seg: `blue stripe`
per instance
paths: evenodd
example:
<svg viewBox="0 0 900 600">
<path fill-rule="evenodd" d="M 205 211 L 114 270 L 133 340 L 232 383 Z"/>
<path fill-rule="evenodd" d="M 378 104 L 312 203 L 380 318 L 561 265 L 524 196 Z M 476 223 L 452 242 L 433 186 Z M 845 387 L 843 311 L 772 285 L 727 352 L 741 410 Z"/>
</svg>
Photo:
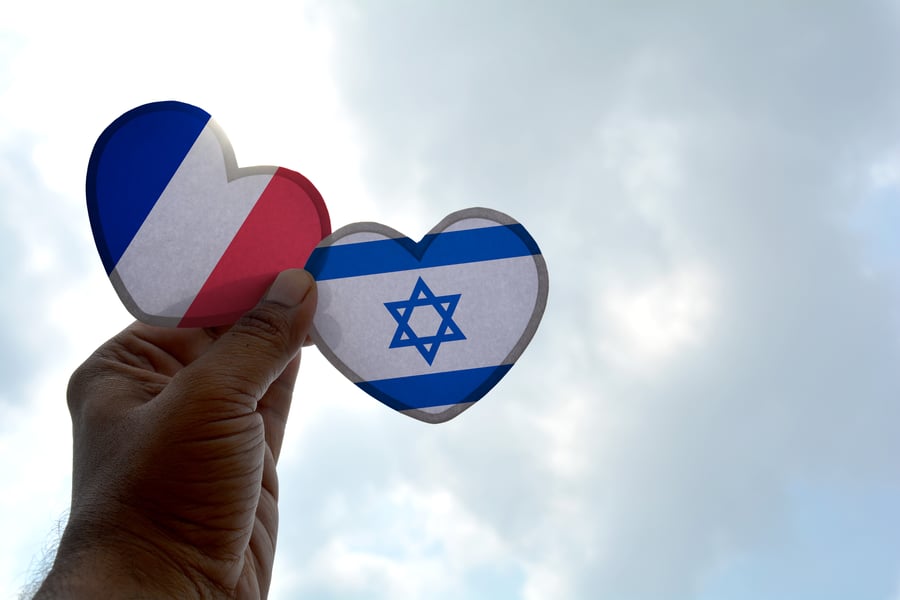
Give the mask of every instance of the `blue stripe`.
<svg viewBox="0 0 900 600">
<path fill-rule="evenodd" d="M 537 244 L 521 224 L 507 225 L 430 234 L 417 243 L 406 237 L 315 248 L 307 262 L 306 268 L 318 281 L 368 275 L 525 256 L 541 254 Z"/>
<path fill-rule="evenodd" d="M 199 108 L 179 102 L 169 101 L 143 105 L 122 115 L 103 132 L 95 145 L 89 162 L 86 187 L 88 209 L 96 244 L 107 273 L 112 271 L 190 149 L 210 118 L 209 114 Z"/>
<path fill-rule="evenodd" d="M 363 382 L 356 383 L 360 388 L 386 405 L 398 411 L 473 402 L 481 398 L 503 378 L 512 365 L 501 365 L 486 367 Z"/>
</svg>

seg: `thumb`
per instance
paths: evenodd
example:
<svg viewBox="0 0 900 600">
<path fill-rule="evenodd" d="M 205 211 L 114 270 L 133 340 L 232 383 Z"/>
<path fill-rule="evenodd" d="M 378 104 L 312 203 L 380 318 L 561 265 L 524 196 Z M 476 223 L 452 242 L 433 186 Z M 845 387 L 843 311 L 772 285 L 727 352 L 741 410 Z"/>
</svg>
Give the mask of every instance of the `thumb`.
<svg viewBox="0 0 900 600">
<path fill-rule="evenodd" d="M 256 410 L 256 404 L 299 352 L 311 326 L 317 299 L 315 281 L 309 273 L 298 268 L 281 272 L 259 304 L 246 313 L 199 358 L 176 375 L 174 383 L 190 397 L 197 399 L 222 400 L 235 403 L 240 412 Z"/>
</svg>

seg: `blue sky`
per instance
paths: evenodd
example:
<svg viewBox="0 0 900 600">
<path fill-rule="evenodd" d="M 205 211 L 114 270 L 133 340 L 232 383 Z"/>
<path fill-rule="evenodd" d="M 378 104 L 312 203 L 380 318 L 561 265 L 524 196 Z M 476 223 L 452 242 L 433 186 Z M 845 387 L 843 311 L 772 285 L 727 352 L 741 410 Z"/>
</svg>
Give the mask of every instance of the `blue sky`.
<svg viewBox="0 0 900 600">
<path fill-rule="evenodd" d="M 313 348 L 306 352 L 281 462 L 282 520 L 272 598 L 746 599 L 750 598 L 900 600 L 900 244 L 900 5 L 896 2 L 696 2 L 687 7 L 665 2 L 322 2 L 257 4 L 160 2 L 143 14 L 139 31 L 114 3 L 95 0 L 36 8 L 17 5 L 0 25 L 0 254 L 9 265 L 0 273 L 0 528 L 0 597 L 16 597 L 64 517 L 69 491 L 70 441 L 63 393 L 68 375 L 88 353 L 130 321 L 106 278 L 92 241 L 83 198 L 85 166 L 96 136 L 120 113 L 145 102 L 176 98 L 205 108 L 228 133 L 240 165 L 278 164 L 303 172 L 326 197 L 334 226 L 375 220 L 418 238 L 449 212 L 482 204 L 522 221 L 542 247 L 550 272 L 550 297 L 543 324 L 519 363 L 488 397 L 449 424 L 427 426 L 387 410 L 345 381 Z"/>
</svg>

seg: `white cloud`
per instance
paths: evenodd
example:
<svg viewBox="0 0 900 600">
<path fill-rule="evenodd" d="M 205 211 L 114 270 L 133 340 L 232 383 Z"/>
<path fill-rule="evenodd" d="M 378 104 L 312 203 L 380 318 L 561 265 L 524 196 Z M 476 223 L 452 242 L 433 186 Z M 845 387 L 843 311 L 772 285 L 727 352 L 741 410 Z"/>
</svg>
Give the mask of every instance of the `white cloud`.
<svg viewBox="0 0 900 600">
<path fill-rule="evenodd" d="M 870 166 L 869 173 L 871 183 L 875 189 L 890 188 L 900 186 L 900 150 L 895 150 L 887 155 Z"/>
<path fill-rule="evenodd" d="M 598 328 L 606 333 L 600 343 L 602 353 L 609 362 L 627 368 L 631 366 L 651 366 L 656 362 L 702 342 L 711 330 L 714 304 L 712 277 L 698 267 L 687 267 L 661 277 L 635 289 L 621 284 L 613 284 L 599 292 L 600 315 Z"/>
<path fill-rule="evenodd" d="M 273 594 L 279 596 L 321 595 L 329 592 L 338 596 L 393 598 L 450 598 L 465 595 L 460 585 L 471 568 L 502 566 L 509 562 L 507 548 L 489 523 L 481 522 L 447 490 L 422 490 L 406 484 L 399 484 L 390 488 L 366 493 L 366 506 L 362 515 L 351 515 L 347 513 L 348 500 L 340 495 L 331 497 L 319 519 L 330 532 L 327 540 L 313 551 L 309 561 L 300 566 L 284 564 L 283 570 L 291 574 L 273 588 Z M 370 523 L 377 524 L 377 529 L 371 529 Z"/>
</svg>

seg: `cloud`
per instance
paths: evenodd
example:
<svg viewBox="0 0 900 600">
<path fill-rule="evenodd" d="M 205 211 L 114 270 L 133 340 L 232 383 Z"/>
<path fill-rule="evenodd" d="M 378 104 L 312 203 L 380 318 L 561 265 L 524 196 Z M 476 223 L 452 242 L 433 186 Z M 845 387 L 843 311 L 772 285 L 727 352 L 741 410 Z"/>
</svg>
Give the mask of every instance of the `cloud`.
<svg viewBox="0 0 900 600">
<path fill-rule="evenodd" d="M 532 346 L 496 392 L 455 422 L 439 430 L 409 431 L 379 419 L 402 448 L 384 448 L 344 421 L 340 427 L 357 463 L 346 462 L 345 510 L 361 514 L 399 482 L 408 489 L 441 489 L 472 514 L 486 536 L 497 536 L 525 579 L 507 588 L 505 596 L 655 598 L 699 595 L 718 568 L 782 542 L 781 528 L 791 521 L 791 489 L 803 480 L 866 489 L 894 478 L 898 452 L 897 289 L 892 274 L 866 275 L 863 246 L 847 218 L 869 187 L 863 180 L 900 134 L 897 14 L 885 5 L 764 4 L 687 9 L 676 5 L 580 3 L 551 8 L 497 3 L 475 6 L 346 3 L 326 11 L 335 29 L 339 79 L 345 102 L 365 135 L 364 174 L 385 222 L 397 219 L 424 230 L 448 211 L 478 203 L 505 210 L 526 224 L 542 246 L 550 267 L 551 291 L 546 319 Z M 392 540 L 391 529 L 373 519 L 348 528 Z M 770 572 L 761 575 L 803 590 L 806 573 Z M 900 557 L 900 547 L 880 543 L 861 549 Z M 892 582 L 896 574 L 874 567 L 864 576 Z M 342 540 L 344 526 L 337 522 L 319 535 Z M 317 481 L 301 462 L 290 477 Z M 364 472 L 369 491 L 355 496 L 357 474 Z M 408 573 L 415 570 L 414 552 L 406 551 Z M 308 545 L 286 541 L 287 553 Z M 413 588 L 400 596 L 423 597 Z"/>
<path fill-rule="evenodd" d="M 74 348 L 95 342 L 99 333 L 75 324 L 105 310 L 109 319 L 109 305 L 86 294 L 82 285 L 97 286 L 86 261 L 89 234 L 72 225 L 87 220 L 80 207 L 47 188 L 30 156 L 35 141 L 20 132 L 0 144 L 0 255 L 4 259 L 0 304 L 0 453 L 4 458 L 0 473 L 3 484 L 0 505 L 6 542 L 0 555 L 0 589 L 12 593 L 37 572 L 44 554 L 55 545 L 56 528 L 68 502 L 70 458 L 69 439 L 70 424 L 65 406 L 65 389 L 68 375 L 80 359 Z"/>
<path fill-rule="evenodd" d="M 25 389 L 52 359 L 45 354 L 48 346 L 55 346 L 59 341 L 46 317 L 55 294 L 84 275 L 87 266 L 81 259 L 83 238 L 69 227 L 70 220 L 76 213 L 76 209 L 46 187 L 28 156 L 34 142 L 24 138 L 0 146 L 0 194 L 4 199 L 0 209 L 0 245 L 3 249 L 4 267 L 3 295 L 0 299 L 0 403 L 21 403 Z"/>
</svg>

